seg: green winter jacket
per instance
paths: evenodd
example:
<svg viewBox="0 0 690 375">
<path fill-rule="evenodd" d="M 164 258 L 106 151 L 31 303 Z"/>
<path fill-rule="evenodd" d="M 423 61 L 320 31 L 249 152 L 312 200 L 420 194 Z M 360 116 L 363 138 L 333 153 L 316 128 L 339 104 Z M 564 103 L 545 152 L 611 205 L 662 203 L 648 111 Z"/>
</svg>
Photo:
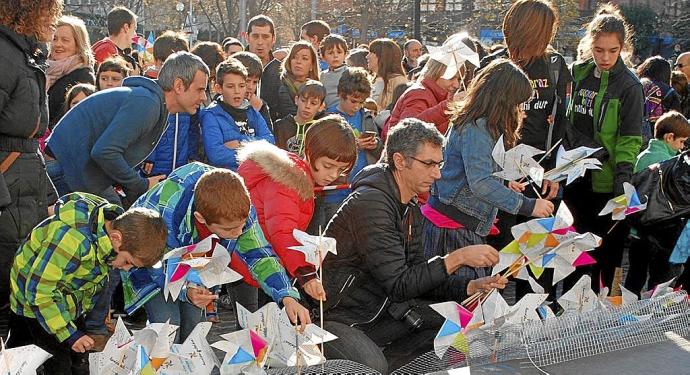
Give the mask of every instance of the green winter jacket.
<svg viewBox="0 0 690 375">
<path fill-rule="evenodd" d="M 651 165 L 673 158 L 677 153 L 677 151 L 670 147 L 665 141 L 657 139 L 651 139 L 649 142 L 648 147 L 638 156 L 634 171 L 636 173 L 647 168 Z"/>
<path fill-rule="evenodd" d="M 573 125 L 582 133 L 591 137 L 604 147 L 608 153 L 609 159 L 603 163 L 601 170 L 592 172 L 592 190 L 599 193 L 623 193 L 622 183 L 630 180 L 642 142 L 641 129 L 643 121 L 644 95 L 641 84 L 633 72 L 626 67 L 620 57 L 615 66 L 609 71 L 595 72 L 595 64 L 593 59 L 572 66 L 572 74 L 574 81 L 573 97 L 569 107 L 569 115 Z M 581 87 L 599 86 L 593 104 L 593 115 L 591 121 L 584 120 L 585 116 L 575 114 L 574 106 L 586 106 L 585 102 L 592 99 L 584 96 Z"/>
</svg>

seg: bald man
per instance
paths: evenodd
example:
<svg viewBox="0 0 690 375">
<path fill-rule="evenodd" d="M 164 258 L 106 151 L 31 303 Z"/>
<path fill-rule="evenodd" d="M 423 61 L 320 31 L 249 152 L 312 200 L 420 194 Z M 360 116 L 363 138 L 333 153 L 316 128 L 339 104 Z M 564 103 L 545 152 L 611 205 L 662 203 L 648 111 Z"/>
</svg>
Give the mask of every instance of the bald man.
<svg viewBox="0 0 690 375">
<path fill-rule="evenodd" d="M 680 71 L 684 73 L 689 80 L 690 78 L 690 52 L 685 52 L 678 56 L 678 57 L 674 66 L 674 69 Z"/>
</svg>

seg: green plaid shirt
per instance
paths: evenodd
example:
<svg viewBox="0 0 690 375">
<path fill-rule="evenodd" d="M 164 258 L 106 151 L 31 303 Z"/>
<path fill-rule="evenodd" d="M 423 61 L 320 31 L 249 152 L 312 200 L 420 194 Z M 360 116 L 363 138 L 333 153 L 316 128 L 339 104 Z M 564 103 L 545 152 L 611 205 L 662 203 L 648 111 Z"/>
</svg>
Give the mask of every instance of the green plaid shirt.
<svg viewBox="0 0 690 375">
<path fill-rule="evenodd" d="M 55 214 L 37 225 L 17 251 L 10 274 L 11 295 L 10 300 L 12 311 L 18 315 L 37 319 L 43 328 L 57 337 L 62 342 L 78 334 L 74 320 L 94 307 L 96 294 L 104 285 L 109 269 L 108 262 L 115 254 L 104 227 L 106 211 L 117 215 L 123 212 L 122 208 L 94 195 L 83 193 L 73 193 L 61 197 L 55 207 Z"/>
</svg>

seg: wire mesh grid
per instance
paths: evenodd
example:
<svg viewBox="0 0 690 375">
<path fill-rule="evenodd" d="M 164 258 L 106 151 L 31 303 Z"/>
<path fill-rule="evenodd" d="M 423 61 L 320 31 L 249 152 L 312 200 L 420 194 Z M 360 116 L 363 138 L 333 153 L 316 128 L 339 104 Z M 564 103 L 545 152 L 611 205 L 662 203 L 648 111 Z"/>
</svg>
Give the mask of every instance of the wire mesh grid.
<svg viewBox="0 0 690 375">
<path fill-rule="evenodd" d="M 476 329 L 467 333 L 466 338 L 469 345 L 469 353 L 465 354 L 450 348 L 441 359 L 433 352 L 426 353 L 404 366 L 394 371 L 393 374 L 420 374 L 446 370 L 467 366 L 502 362 L 517 359 L 530 359 L 533 364 L 541 367 L 647 344 L 651 344 L 667 340 L 666 332 L 673 332 L 683 337 L 690 337 L 690 306 L 685 292 L 674 292 L 656 298 L 643 300 L 621 307 L 606 309 L 599 309 L 585 313 L 569 313 L 543 321 L 499 325 L 496 329 Z"/>
<path fill-rule="evenodd" d="M 306 375 L 319 374 L 368 374 L 376 375 L 380 374 L 379 372 L 359 363 L 346 360 L 328 360 L 324 363 L 325 364 L 299 368 L 295 367 L 277 368 L 271 368 L 266 370 L 267 374 L 279 375 L 280 374 L 302 374 Z"/>
</svg>

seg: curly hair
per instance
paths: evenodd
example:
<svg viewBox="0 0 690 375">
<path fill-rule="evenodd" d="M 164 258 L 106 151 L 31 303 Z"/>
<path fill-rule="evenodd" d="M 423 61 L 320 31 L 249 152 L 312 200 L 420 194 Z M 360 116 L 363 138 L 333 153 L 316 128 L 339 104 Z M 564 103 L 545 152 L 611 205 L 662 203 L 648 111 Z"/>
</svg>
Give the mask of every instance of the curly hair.
<svg viewBox="0 0 690 375">
<path fill-rule="evenodd" d="M 0 4 L 0 23 L 19 34 L 30 36 L 31 35 L 37 35 L 46 25 L 46 17 L 50 17 L 48 24 L 54 25 L 62 14 L 63 4 L 63 0 L 3 0 Z"/>
</svg>

